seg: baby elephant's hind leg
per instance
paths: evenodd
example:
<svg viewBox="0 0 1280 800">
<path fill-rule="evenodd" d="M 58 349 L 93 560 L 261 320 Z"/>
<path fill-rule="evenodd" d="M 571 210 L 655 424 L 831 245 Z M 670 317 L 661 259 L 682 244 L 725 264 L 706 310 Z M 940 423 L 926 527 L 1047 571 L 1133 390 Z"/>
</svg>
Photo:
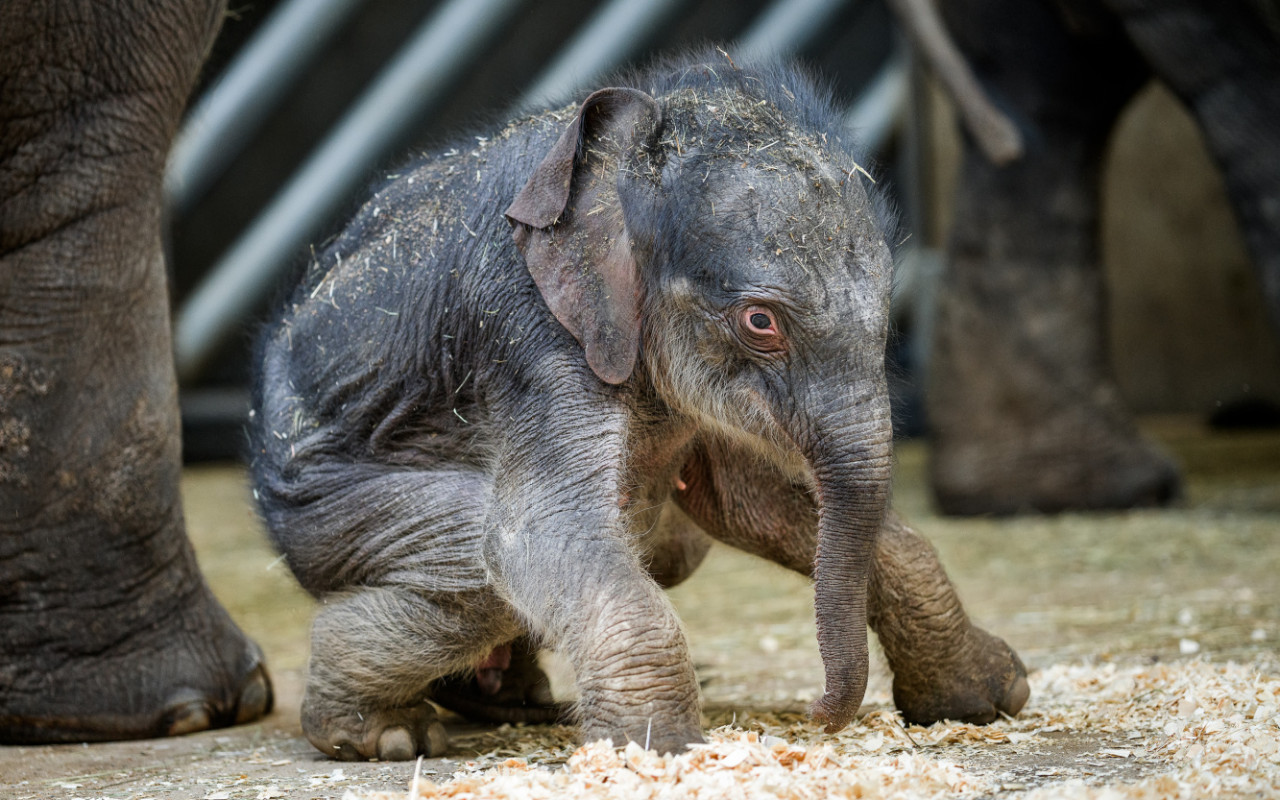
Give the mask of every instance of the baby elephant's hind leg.
<svg viewBox="0 0 1280 800">
<path fill-rule="evenodd" d="M 447 734 L 426 699 L 431 681 L 474 665 L 497 644 L 518 636 L 519 628 L 505 605 L 487 589 L 450 595 L 427 596 L 407 587 L 366 588 L 346 595 L 330 596 L 313 624 L 310 672 L 302 709 L 303 732 L 317 749 L 340 760 L 407 760 L 417 755 L 438 756 L 447 748 Z"/>
<path fill-rule="evenodd" d="M 894 675 L 893 694 L 895 704 L 908 722 L 927 725 L 946 718 L 985 725 L 1002 714 L 1015 715 L 1030 697 L 1025 668 L 1016 654 L 1005 642 L 971 623 L 932 546 L 891 511 L 879 536 L 869 588 L 869 622 L 877 634 Z"/>
</svg>

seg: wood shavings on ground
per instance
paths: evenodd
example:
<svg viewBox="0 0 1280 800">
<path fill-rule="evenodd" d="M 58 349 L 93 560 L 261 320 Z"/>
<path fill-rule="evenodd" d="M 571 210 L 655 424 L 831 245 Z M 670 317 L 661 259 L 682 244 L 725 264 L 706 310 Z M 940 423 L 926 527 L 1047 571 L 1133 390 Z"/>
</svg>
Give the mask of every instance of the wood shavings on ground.
<svg viewBox="0 0 1280 800">
<path fill-rule="evenodd" d="M 1056 665 L 1031 674 L 1032 702 L 1018 718 L 984 726 L 951 723 L 904 727 L 895 711 L 876 709 L 833 737 L 795 713 L 736 713 L 735 722 L 709 730 L 706 743 L 678 756 L 659 756 L 632 742 L 621 748 L 604 741 L 575 747 L 570 728 L 504 728 L 480 735 L 472 744 L 494 746 L 446 779 L 417 778 L 411 792 L 347 793 L 348 800 L 559 798 L 679 799 L 684 798 L 963 798 L 995 795 L 1032 800 L 1167 800 L 1213 796 L 1280 796 L 1280 663 L 1268 656 L 1246 664 L 1193 661 L 1147 665 Z"/>
</svg>

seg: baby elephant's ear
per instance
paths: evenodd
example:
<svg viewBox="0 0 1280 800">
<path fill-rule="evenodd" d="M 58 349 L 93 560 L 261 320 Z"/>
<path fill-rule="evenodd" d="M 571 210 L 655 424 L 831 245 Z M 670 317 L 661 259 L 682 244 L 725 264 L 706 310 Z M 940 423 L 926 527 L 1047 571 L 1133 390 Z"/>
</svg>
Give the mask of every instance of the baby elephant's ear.
<svg viewBox="0 0 1280 800">
<path fill-rule="evenodd" d="M 625 88 L 605 88 L 587 97 L 570 125 L 540 163 L 505 214 L 513 226 L 513 235 L 539 290 L 555 317 L 584 347 L 588 364 L 601 379 L 614 385 L 624 382 L 631 375 L 639 352 L 641 284 L 626 227 L 618 187 L 619 168 L 629 163 L 632 152 L 657 136 L 662 112 L 654 99 L 641 91 Z"/>
</svg>

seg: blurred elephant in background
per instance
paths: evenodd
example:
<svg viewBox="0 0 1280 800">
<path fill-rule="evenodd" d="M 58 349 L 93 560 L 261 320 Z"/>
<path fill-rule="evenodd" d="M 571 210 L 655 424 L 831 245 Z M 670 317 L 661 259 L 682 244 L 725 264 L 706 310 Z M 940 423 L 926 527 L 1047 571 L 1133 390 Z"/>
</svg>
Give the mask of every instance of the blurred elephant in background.
<svg viewBox="0 0 1280 800">
<path fill-rule="evenodd" d="M 1104 319 L 1105 302 L 1099 243 L 1100 164 L 1120 111 L 1152 76 L 1166 83 L 1192 112 L 1219 167 L 1256 267 L 1273 323 L 1280 331 L 1280 4 L 1272 0 L 1220 3 L 1204 0 L 948 0 L 938 6 L 947 29 L 986 94 L 1011 122 L 1021 140 L 1021 153 L 987 156 L 977 147 L 983 131 L 966 137 L 956 210 L 939 302 L 927 399 L 934 440 L 930 477 L 938 505 L 946 513 L 965 514 L 1117 508 L 1167 503 L 1180 493 L 1180 471 L 1167 455 L 1140 435 L 1109 373 Z"/>
<path fill-rule="evenodd" d="M 169 324 L 167 281 L 160 236 L 162 170 L 185 102 L 224 14 L 220 0 L 162 3 L 49 2 L 0 4 L 0 743 L 101 740 L 177 734 L 249 721 L 271 710 L 272 692 L 259 649 L 244 637 L 207 588 L 186 537 L 179 495 L 180 428 Z"/>
</svg>

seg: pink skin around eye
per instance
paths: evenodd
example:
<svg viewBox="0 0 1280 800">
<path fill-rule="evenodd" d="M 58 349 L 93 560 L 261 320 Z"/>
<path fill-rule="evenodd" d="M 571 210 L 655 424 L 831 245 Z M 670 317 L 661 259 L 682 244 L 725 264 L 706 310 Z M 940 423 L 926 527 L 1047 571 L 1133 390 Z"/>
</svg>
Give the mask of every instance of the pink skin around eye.
<svg viewBox="0 0 1280 800">
<path fill-rule="evenodd" d="M 750 306 L 742 311 L 741 317 L 743 322 L 748 329 L 759 335 L 777 335 L 778 331 L 772 313 L 759 306 Z"/>
</svg>

